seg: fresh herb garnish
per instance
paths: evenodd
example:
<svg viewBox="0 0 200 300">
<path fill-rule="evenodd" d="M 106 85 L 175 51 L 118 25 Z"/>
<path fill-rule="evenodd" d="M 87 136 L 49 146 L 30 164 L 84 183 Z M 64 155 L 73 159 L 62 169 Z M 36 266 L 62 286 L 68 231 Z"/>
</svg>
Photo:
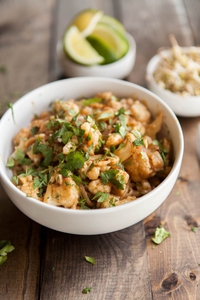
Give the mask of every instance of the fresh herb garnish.
<svg viewBox="0 0 200 300">
<path fill-rule="evenodd" d="M 115 115 L 113 113 L 109 112 L 105 112 L 101 114 L 100 114 L 98 118 L 98 120 L 101 120 L 106 119 L 110 117 L 113 117 Z"/>
<path fill-rule="evenodd" d="M 169 236 L 170 236 L 170 232 L 166 231 L 164 227 L 160 226 L 158 227 L 157 227 L 155 231 L 155 235 L 152 239 L 153 242 L 157 244 L 160 244 L 165 239 Z"/>
<path fill-rule="evenodd" d="M 4 74 L 8 71 L 7 70 L 5 66 L 0 66 L 0 73 Z"/>
<path fill-rule="evenodd" d="M 73 172 L 74 171 L 79 169 L 83 167 L 85 160 L 81 152 L 77 151 L 71 151 L 66 157 L 66 162 L 62 168 L 60 172 L 64 177 L 65 171 L 65 170 L 69 170 Z"/>
<path fill-rule="evenodd" d="M 97 192 L 96 195 L 91 199 L 93 200 L 97 200 L 97 202 L 101 203 L 106 201 L 108 198 L 110 194 L 103 192 Z"/>
<path fill-rule="evenodd" d="M 39 129 L 39 127 L 35 126 L 33 126 L 30 130 L 31 134 L 34 135 L 38 133 Z"/>
<path fill-rule="evenodd" d="M 2 265 L 7 259 L 7 254 L 11 252 L 15 249 L 13 245 L 11 245 L 11 242 L 7 240 L 0 240 L 0 265 Z"/>
<path fill-rule="evenodd" d="M 87 294 L 87 293 L 91 292 L 92 288 L 93 287 L 87 287 L 83 289 L 82 292 L 83 294 Z"/>
<path fill-rule="evenodd" d="M 83 101 L 82 102 L 83 107 L 84 106 L 88 106 L 93 103 L 98 103 L 102 101 L 102 99 L 97 97 L 93 98 L 90 98 Z"/>
<path fill-rule="evenodd" d="M 85 256 L 85 260 L 90 263 L 94 265 L 96 263 L 94 258 L 89 256 Z"/>
<path fill-rule="evenodd" d="M 11 108 L 11 112 L 14 123 L 15 123 L 14 113 L 13 104 L 12 103 L 8 103 L 7 106 L 10 110 Z"/>
<path fill-rule="evenodd" d="M 109 182 L 110 182 L 118 189 L 119 189 L 123 190 L 124 188 L 124 179 L 123 175 L 118 175 L 119 171 L 119 170 L 114 169 L 110 169 L 108 170 L 104 171 L 106 172 L 101 172 L 100 176 L 103 183 L 105 185 Z"/>
<path fill-rule="evenodd" d="M 191 231 L 196 232 L 197 232 L 197 227 L 193 227 L 192 226 Z"/>
<path fill-rule="evenodd" d="M 44 159 L 42 163 L 42 164 L 44 167 L 48 167 L 52 161 L 53 159 L 53 151 L 51 147 L 45 144 L 40 143 L 40 141 L 36 141 L 33 146 L 33 152 L 34 154 L 38 154 L 41 153 L 43 155 Z"/>
</svg>

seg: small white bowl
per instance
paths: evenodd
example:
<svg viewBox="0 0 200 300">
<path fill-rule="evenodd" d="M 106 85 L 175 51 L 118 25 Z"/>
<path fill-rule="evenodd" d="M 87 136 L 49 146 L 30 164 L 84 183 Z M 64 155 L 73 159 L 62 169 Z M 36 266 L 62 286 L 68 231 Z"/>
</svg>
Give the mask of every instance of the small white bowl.
<svg viewBox="0 0 200 300">
<path fill-rule="evenodd" d="M 62 80 L 45 85 L 30 92 L 13 104 L 14 120 L 10 109 L 4 114 L 0 122 L 0 134 L 1 138 L 0 149 L 0 171 L 2 184 L 6 192 L 14 204 L 27 216 L 40 224 L 58 231 L 75 234 L 82 234 L 86 235 L 107 233 L 119 230 L 132 225 L 140 221 L 149 215 L 160 206 L 170 193 L 177 179 L 181 165 L 184 147 L 183 136 L 181 128 L 177 118 L 171 109 L 157 96 L 146 89 L 132 83 L 122 80 L 108 78 L 90 77 L 85 77 L 81 78 L 74 78 Z M 160 185 L 150 192 L 134 201 L 118 206 L 109 208 L 92 210 L 79 210 L 67 209 L 53 206 L 27 196 L 14 185 L 10 179 L 12 175 L 11 170 L 6 167 L 7 160 L 13 151 L 13 138 L 20 129 L 27 126 L 33 117 L 43 111 L 47 110 L 52 101 L 56 99 L 77 99 L 81 97 L 90 97 L 99 92 L 104 92 L 111 91 L 116 95 L 120 97 L 125 97 L 137 95 L 138 99 L 144 100 L 153 115 L 155 115 L 162 110 L 164 115 L 164 122 L 163 126 L 169 134 L 173 145 L 174 155 L 174 161 L 172 169 L 169 174 Z"/>
<path fill-rule="evenodd" d="M 156 69 L 159 62 L 161 58 L 159 54 L 157 54 L 150 60 L 147 66 L 146 72 L 147 78 L 147 85 L 150 90 L 161 98 L 169 105 L 176 115 L 186 117 L 195 117 L 200 116 L 200 96 L 182 96 L 178 94 L 172 92 L 161 87 L 155 80 L 153 74 Z M 164 56 L 169 54 L 169 50 L 165 50 L 161 52 Z M 187 47 L 184 48 L 184 50 L 187 51 Z"/>
<path fill-rule="evenodd" d="M 127 33 L 127 39 L 129 43 L 129 49 L 126 55 L 119 60 L 115 62 L 105 65 L 86 66 L 80 65 L 70 60 L 64 53 L 62 45 L 62 41 L 59 41 L 57 45 L 57 50 L 56 48 L 58 58 L 60 65 L 63 70 L 64 74 L 68 77 L 83 77 L 87 76 L 108 77 L 122 79 L 128 76 L 131 72 L 134 66 L 136 54 L 136 45 L 135 41 L 131 35 Z"/>
</svg>

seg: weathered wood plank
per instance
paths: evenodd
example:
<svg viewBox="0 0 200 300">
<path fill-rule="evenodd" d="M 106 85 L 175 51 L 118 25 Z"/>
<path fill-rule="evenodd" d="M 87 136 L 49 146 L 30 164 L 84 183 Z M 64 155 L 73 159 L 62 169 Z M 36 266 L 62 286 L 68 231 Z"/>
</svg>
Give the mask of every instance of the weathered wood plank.
<svg viewBox="0 0 200 300">
<path fill-rule="evenodd" d="M 185 140 L 185 152 L 180 176 L 172 192 L 166 201 L 157 211 L 144 221 L 148 232 L 149 226 L 152 226 L 150 237 L 147 233 L 147 245 L 149 268 L 153 299 L 200 299 L 199 282 L 200 273 L 199 266 L 200 253 L 199 250 L 199 230 L 195 233 L 191 231 L 191 226 L 199 226 L 200 219 L 199 200 L 200 187 L 199 165 L 197 159 L 197 124 L 200 118 L 186 119 L 180 119 L 184 134 Z M 197 10 L 199 2 L 197 0 L 193 6 L 187 2 L 188 13 L 184 8 L 181 1 L 156 2 L 145 2 L 142 10 L 138 2 L 138 10 L 136 3 L 132 4 L 138 13 L 134 19 L 134 24 L 130 22 L 130 16 L 124 20 L 131 23 L 126 25 L 131 30 L 137 44 L 137 58 L 135 67 L 129 79 L 144 86 L 145 66 L 148 61 L 156 52 L 159 47 L 164 46 L 170 46 L 168 39 L 168 34 L 173 33 L 181 46 L 195 45 L 199 37 L 199 33 L 191 28 L 198 28 L 200 10 Z M 153 249 L 151 239 L 153 231 L 162 222 L 170 232 L 173 232 L 172 236 Z M 124 16 L 132 11 L 129 5 L 129 10 L 124 8 Z M 145 27 L 145 30 L 140 30 L 139 26 Z"/>
<path fill-rule="evenodd" d="M 6 104 L 9 102 L 13 102 L 26 93 L 39 86 L 48 82 L 49 80 L 49 50 L 50 30 L 52 10 L 55 0 L 38 1 L 14 0 L 4 0 L 0 2 L 0 47 L 1 51 L 0 56 L 0 68 L 4 67 L 5 72 L 0 72 L 0 87 L 1 115 L 6 109 Z"/>
<path fill-rule="evenodd" d="M 200 270 L 199 266 L 200 256 L 199 246 L 200 242 L 200 231 L 199 233 L 200 215 L 199 198 L 200 190 L 199 179 L 200 181 L 199 170 L 199 166 L 197 158 L 197 123 L 200 119 L 181 119 L 181 123 L 184 133 L 186 141 L 185 146 L 185 151 L 182 168 L 179 177 L 173 190 L 168 198 L 158 210 L 151 216 L 147 220 L 145 225 L 148 233 L 148 228 L 157 218 L 163 223 L 164 227 L 172 233 L 171 237 L 167 239 L 161 244 L 152 249 L 151 235 L 147 235 L 147 248 L 149 260 L 149 267 L 151 282 L 153 293 L 153 299 L 176 299 L 200 299 L 200 290 L 199 286 L 200 274 Z M 197 227 L 197 233 L 191 230 L 192 227 Z M 155 222 L 154 230 L 159 224 L 159 222 Z"/>
<path fill-rule="evenodd" d="M 17 98 L 36 87 L 48 82 L 49 78 L 48 70 L 49 66 L 49 43 L 51 19 L 51 12 L 54 5 L 54 0 L 38 1 L 23 0 L 19 1 L 1 0 L 0 3 L 0 65 L 1 69 L 0 76 L 0 92 L 1 114 L 6 110 L 6 103 L 10 102 L 14 102 Z M 39 287 L 40 263 L 40 236 L 41 226 L 37 224 L 22 214 L 11 202 L 0 186 L 0 239 L 10 240 L 16 249 L 9 254 L 7 262 L 0 266 L 0 299 L 6 300 L 27 299 L 37 299 Z"/>
<path fill-rule="evenodd" d="M 60 233 L 50 230 L 46 230 L 45 239 L 45 249 L 43 255 L 42 281 L 40 299 L 85 299 L 86 295 L 82 294 L 82 290 L 86 287 L 92 287 L 92 291 L 87 295 L 87 299 L 94 299 L 98 300 L 107 299 L 133 299 L 137 300 L 141 299 L 148 300 L 152 299 L 148 281 L 147 262 L 147 258 L 145 252 L 145 242 L 142 223 L 117 232 L 103 235 L 91 236 L 79 236 Z M 96 261 L 95 265 L 90 264 L 83 259 L 86 256 L 94 257 Z M 54 289 L 50 288 L 53 281 Z"/>
<path fill-rule="evenodd" d="M 0 240 L 10 240 L 15 249 L 12 253 L 8 254 L 8 259 L 0 268 L 1 275 L 0 286 L 0 299 L 6 300 L 27 299 L 37 299 L 39 284 L 40 262 L 40 230 L 41 226 L 37 224 L 28 218 L 17 209 L 8 198 L 0 184 Z"/>
</svg>

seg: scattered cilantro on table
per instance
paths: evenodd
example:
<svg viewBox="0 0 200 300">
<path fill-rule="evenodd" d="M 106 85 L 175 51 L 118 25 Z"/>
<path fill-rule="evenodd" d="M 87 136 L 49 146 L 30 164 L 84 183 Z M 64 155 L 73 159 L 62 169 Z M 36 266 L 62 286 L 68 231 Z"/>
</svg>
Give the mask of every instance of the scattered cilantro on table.
<svg viewBox="0 0 200 300">
<path fill-rule="evenodd" d="M 0 240 L 0 265 L 2 265 L 5 261 L 6 263 L 7 258 L 7 254 L 11 252 L 15 249 L 13 245 L 11 245 L 11 242 L 7 240 Z"/>
<path fill-rule="evenodd" d="M 158 227 L 157 227 L 155 231 L 155 235 L 152 239 L 153 242 L 157 244 L 158 244 L 162 243 L 164 239 L 166 239 L 169 235 L 170 237 L 170 232 L 166 231 L 164 227 L 160 226 Z"/>
<path fill-rule="evenodd" d="M 85 260 L 90 263 L 94 265 L 96 263 L 94 258 L 93 257 L 85 256 Z"/>
<path fill-rule="evenodd" d="M 83 294 L 87 294 L 87 293 L 91 292 L 92 288 L 93 287 L 87 287 L 83 289 L 82 292 Z"/>
</svg>

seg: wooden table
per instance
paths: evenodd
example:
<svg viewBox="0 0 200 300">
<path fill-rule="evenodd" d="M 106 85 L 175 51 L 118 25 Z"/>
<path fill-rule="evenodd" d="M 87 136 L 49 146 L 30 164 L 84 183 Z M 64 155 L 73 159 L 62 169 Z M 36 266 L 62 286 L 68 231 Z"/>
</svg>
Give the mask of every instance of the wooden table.
<svg viewBox="0 0 200 300">
<path fill-rule="evenodd" d="M 82 299 L 113 300 L 134 299 L 153 300 L 172 299 L 193 300 L 200 299 L 200 231 L 198 227 L 200 223 L 200 177 L 197 153 L 197 124 L 200 118 L 179 118 L 185 138 L 185 151 L 180 175 L 170 195 L 159 209 L 142 222 L 121 231 L 97 236 L 81 236 L 62 233 L 43 227 L 26 217 L 12 204 L 1 187 L 0 192 L 0 239 L 9 239 L 16 249 L 9 254 L 7 262 L 0 266 L 0 300 L 38 299 L 47 300 Z M 200 45 L 200 1 L 196 0 L 109 0 L 44 0 L 0 0 L 0 90 L 1 114 L 6 110 L 6 103 L 15 101 L 22 95 L 39 86 L 63 77 L 58 65 L 55 53 L 55 46 L 65 27 L 74 14 L 85 8 L 91 7 L 101 9 L 106 13 L 114 16 L 121 20 L 128 32 L 135 38 L 137 46 L 137 57 L 134 69 L 127 80 L 145 86 L 145 69 L 148 62 L 160 46 L 170 46 L 168 35 L 173 32 L 181 46 Z M 154 246 L 150 238 L 161 221 L 172 235 L 158 246 Z M 91 265 L 84 260 L 85 255 L 96 258 L 96 265 Z M 81 292 L 87 285 L 92 287 L 91 292 L 86 295 Z M 197 227 L 197 232 L 192 232 L 191 227 Z"/>
</svg>

